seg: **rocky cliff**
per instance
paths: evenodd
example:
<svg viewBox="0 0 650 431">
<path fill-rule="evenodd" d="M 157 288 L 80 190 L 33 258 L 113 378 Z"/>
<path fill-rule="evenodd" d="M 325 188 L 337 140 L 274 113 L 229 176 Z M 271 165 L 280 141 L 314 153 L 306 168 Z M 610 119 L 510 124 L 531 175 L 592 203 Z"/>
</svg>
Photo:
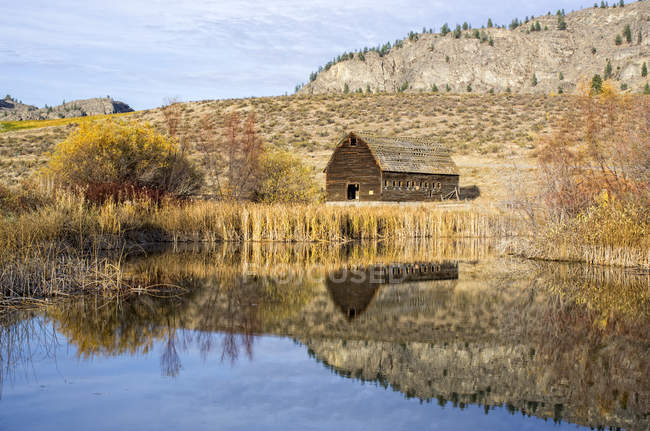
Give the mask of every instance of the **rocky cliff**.
<svg viewBox="0 0 650 431">
<path fill-rule="evenodd" d="M 0 100 L 0 121 L 40 120 L 62 118 L 69 118 L 94 115 L 99 115 L 120 113 L 133 111 L 128 104 L 108 98 L 95 98 L 65 102 L 59 106 L 39 108 L 32 105 L 28 105 L 16 100 L 8 95 L 4 99 Z"/>
<path fill-rule="evenodd" d="M 595 74 L 606 75 L 607 62 L 611 62 L 611 78 L 618 82 L 616 86 L 634 92 L 641 92 L 649 78 L 642 76 L 643 63 L 650 63 L 650 1 L 639 1 L 622 7 L 594 8 L 585 9 L 562 16 L 553 14 L 534 18 L 514 29 L 494 28 L 460 30 L 456 35 L 453 30 L 447 35 L 426 33 L 412 35 L 386 52 L 369 51 L 364 54 L 346 55 L 345 59 L 327 67 L 311 77 L 312 81 L 304 86 L 298 93 L 312 94 L 350 91 L 394 92 L 401 91 L 433 91 L 435 85 L 439 91 L 468 92 L 499 92 L 542 93 L 575 92 L 583 79 L 591 79 Z M 566 25 L 566 30 L 559 23 L 562 19 Z M 629 43 L 625 26 L 629 26 Z"/>
</svg>

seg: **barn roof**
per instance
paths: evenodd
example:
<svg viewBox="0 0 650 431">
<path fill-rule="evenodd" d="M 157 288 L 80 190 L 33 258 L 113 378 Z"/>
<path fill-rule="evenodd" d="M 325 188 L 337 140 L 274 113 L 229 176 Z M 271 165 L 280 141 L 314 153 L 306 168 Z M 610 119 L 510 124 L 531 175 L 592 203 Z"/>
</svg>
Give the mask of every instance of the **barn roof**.
<svg viewBox="0 0 650 431">
<path fill-rule="evenodd" d="M 443 145 L 424 138 L 398 137 L 382 137 L 364 133 L 352 133 L 345 136 L 341 143 L 352 134 L 368 145 L 382 171 L 413 173 L 458 175 L 458 168 L 451 158 L 449 152 Z"/>
</svg>

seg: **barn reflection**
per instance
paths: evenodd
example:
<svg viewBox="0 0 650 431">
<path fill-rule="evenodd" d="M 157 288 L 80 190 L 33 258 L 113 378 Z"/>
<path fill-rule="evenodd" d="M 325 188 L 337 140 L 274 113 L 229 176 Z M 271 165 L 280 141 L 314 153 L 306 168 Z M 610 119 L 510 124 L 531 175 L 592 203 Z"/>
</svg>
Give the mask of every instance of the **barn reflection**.
<svg viewBox="0 0 650 431">
<path fill-rule="evenodd" d="M 382 285 L 450 280 L 458 280 L 458 262 L 452 261 L 426 262 L 363 266 L 352 266 L 339 269 L 328 274 L 326 281 L 328 291 L 334 303 L 348 319 L 353 320 L 362 314 L 369 306 L 379 291 Z"/>
</svg>

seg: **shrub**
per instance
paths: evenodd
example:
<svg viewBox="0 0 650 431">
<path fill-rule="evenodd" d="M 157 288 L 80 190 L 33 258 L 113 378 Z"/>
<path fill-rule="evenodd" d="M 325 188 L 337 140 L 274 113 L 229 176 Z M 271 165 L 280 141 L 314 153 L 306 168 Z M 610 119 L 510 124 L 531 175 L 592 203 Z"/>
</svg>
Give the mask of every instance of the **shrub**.
<svg viewBox="0 0 650 431">
<path fill-rule="evenodd" d="M 203 183 L 203 176 L 185 156 L 174 139 L 166 137 L 158 133 L 150 126 L 131 122 L 104 121 L 100 122 L 84 122 L 62 142 L 57 145 L 44 172 L 65 187 L 96 188 L 103 184 L 110 184 L 112 189 L 122 190 L 127 186 L 134 188 L 149 189 L 164 194 L 169 194 L 179 197 L 186 197 L 197 192 Z"/>
<path fill-rule="evenodd" d="M 625 37 L 627 42 L 630 43 L 632 42 L 632 34 L 631 29 L 629 24 L 627 24 L 624 29 L 623 34 Z"/>
<path fill-rule="evenodd" d="M 604 71 L 604 79 L 606 80 L 612 77 L 613 70 L 612 66 L 611 61 L 608 60 L 607 64 Z"/>
<path fill-rule="evenodd" d="M 617 46 L 622 44 L 622 38 L 620 34 L 618 34 L 615 39 L 615 43 Z"/>
<path fill-rule="evenodd" d="M 256 195 L 257 200 L 268 203 L 289 203 L 293 202 L 308 203 L 318 200 L 320 192 L 313 176 L 313 168 L 302 163 L 301 159 L 289 152 L 279 150 L 267 152 L 261 159 L 261 176 L 259 185 Z"/>
<path fill-rule="evenodd" d="M 598 74 L 597 74 L 593 76 L 591 83 L 591 89 L 590 94 L 593 95 L 602 93 L 602 89 L 603 81 L 602 77 Z"/>
</svg>

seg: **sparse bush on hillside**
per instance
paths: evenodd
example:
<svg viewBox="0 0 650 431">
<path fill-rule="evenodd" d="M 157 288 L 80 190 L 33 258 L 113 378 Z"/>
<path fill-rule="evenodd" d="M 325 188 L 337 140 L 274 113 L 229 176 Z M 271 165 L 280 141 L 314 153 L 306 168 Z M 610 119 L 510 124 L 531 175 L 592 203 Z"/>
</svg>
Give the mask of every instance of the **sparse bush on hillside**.
<svg viewBox="0 0 650 431">
<path fill-rule="evenodd" d="M 621 45 L 623 41 L 621 35 L 619 34 L 617 34 L 615 38 L 615 43 L 617 46 Z"/>
<path fill-rule="evenodd" d="M 604 76 L 602 77 L 606 80 L 611 78 L 612 77 L 613 69 L 611 62 L 611 61 L 608 60 L 604 71 Z"/>
<path fill-rule="evenodd" d="M 261 159 L 261 171 L 259 185 L 255 193 L 256 200 L 267 203 L 310 203 L 320 199 L 320 191 L 313 175 L 313 168 L 304 164 L 300 158 L 289 152 L 278 150 L 265 153 Z"/>
<path fill-rule="evenodd" d="M 623 34 L 625 37 L 627 42 L 630 43 L 632 42 L 632 34 L 631 29 L 629 24 L 627 24 L 624 28 Z"/>
<path fill-rule="evenodd" d="M 641 76 L 644 77 L 646 77 L 648 73 L 647 65 L 645 61 L 642 66 L 641 72 Z"/>
<path fill-rule="evenodd" d="M 46 174 L 65 187 L 78 187 L 89 190 L 108 185 L 117 192 L 123 192 L 127 187 L 131 189 L 153 190 L 157 193 L 169 194 L 179 197 L 185 197 L 196 193 L 202 185 L 203 177 L 199 170 L 191 163 L 179 148 L 177 141 L 157 133 L 152 127 L 131 122 L 104 121 L 83 123 L 62 142 L 55 149 L 45 170 Z"/>
<path fill-rule="evenodd" d="M 603 82 L 602 78 L 599 74 L 595 74 L 597 75 L 594 75 L 591 81 L 590 92 L 591 95 L 597 95 L 602 93 L 602 88 Z"/>
</svg>

